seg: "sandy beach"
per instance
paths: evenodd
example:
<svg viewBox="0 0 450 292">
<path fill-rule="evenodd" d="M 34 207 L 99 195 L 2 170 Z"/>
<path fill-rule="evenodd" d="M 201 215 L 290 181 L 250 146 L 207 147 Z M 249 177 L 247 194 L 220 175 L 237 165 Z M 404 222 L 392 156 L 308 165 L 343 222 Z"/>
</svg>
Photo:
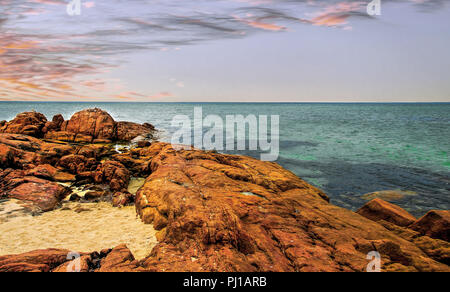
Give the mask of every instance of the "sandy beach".
<svg viewBox="0 0 450 292">
<path fill-rule="evenodd" d="M 78 252 L 86 252 L 99 251 L 106 248 L 112 248 L 118 245 L 125 243 L 132 252 L 136 259 L 141 259 L 147 256 L 156 244 L 155 231 L 152 225 L 142 223 L 136 216 L 135 206 L 119 208 L 113 208 L 110 203 L 65 203 L 63 208 L 48 212 L 38 216 L 33 216 L 24 212 L 16 200 L 0 202 L 0 219 L 4 222 L 0 223 L 0 255 L 14 254 L 26 252 L 38 249 L 55 248 L 68 249 Z"/>
</svg>

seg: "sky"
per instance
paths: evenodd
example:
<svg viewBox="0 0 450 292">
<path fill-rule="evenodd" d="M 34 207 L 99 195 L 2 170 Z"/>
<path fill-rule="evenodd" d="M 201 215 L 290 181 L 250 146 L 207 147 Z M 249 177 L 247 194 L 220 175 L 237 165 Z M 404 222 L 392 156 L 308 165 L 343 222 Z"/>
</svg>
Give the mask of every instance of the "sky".
<svg viewBox="0 0 450 292">
<path fill-rule="evenodd" d="M 380 0 L 381 15 L 368 15 L 367 6 L 371 0 L 351 1 L 337 0 L 56 0 L 0 0 L 0 101 L 55 101 L 200 102 L 450 102 L 450 0 Z M 80 1 L 80 14 L 67 12 L 67 5 L 72 1 Z"/>
</svg>

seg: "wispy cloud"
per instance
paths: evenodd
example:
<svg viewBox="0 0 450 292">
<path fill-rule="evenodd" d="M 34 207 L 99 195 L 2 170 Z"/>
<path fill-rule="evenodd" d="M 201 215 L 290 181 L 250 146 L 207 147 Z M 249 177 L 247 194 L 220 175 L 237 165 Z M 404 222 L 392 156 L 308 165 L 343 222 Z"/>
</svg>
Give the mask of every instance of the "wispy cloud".
<svg viewBox="0 0 450 292">
<path fill-rule="evenodd" d="M 188 1 L 176 0 L 154 1 L 129 0 L 105 1 L 82 1 L 82 16 L 71 17 L 66 14 L 66 0 L 0 0 L 2 11 L 0 15 L 0 85 L 0 99 L 67 99 L 90 98 L 94 95 L 101 100 L 115 100 L 155 98 L 166 98 L 174 96 L 163 88 L 152 88 L 150 92 L 143 92 L 132 94 L 123 81 L 102 77 L 106 72 L 122 66 L 126 55 L 133 52 L 170 51 L 181 47 L 219 39 L 243 38 L 256 33 L 282 33 L 297 25 L 313 25 L 349 29 L 354 25 L 350 22 L 356 18 L 372 20 L 365 12 L 365 7 L 369 1 L 281 0 L 210 0 Z M 382 3 L 397 2 L 411 3 L 422 10 L 431 11 L 445 5 L 445 0 L 386 0 Z M 175 85 L 181 90 L 185 84 L 179 80 Z"/>
</svg>

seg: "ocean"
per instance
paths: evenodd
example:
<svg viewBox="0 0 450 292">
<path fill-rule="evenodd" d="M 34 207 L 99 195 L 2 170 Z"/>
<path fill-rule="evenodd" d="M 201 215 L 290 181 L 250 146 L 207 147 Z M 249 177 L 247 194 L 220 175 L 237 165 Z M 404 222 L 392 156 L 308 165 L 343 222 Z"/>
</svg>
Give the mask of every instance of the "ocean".
<svg viewBox="0 0 450 292">
<path fill-rule="evenodd" d="M 367 202 L 362 196 L 367 193 L 384 190 L 403 190 L 407 195 L 394 202 L 407 210 L 416 216 L 420 216 L 430 209 L 450 209 L 450 103 L 383 104 L 267 103 L 76 103 L 50 102 L 46 103 L 12 102 L 0 102 L 0 120 L 11 120 L 20 112 L 35 110 L 46 115 L 49 120 L 56 114 L 61 113 L 67 120 L 74 113 L 84 109 L 97 107 L 109 112 L 116 121 L 149 122 L 161 131 L 160 140 L 170 141 L 171 134 L 177 129 L 171 127 L 172 118 L 176 115 L 193 116 L 194 107 L 202 107 L 204 115 L 219 115 L 225 119 L 225 115 L 280 115 L 280 154 L 277 162 L 308 182 L 324 190 L 329 196 L 333 204 L 350 209 L 355 210 Z M 251 151 L 236 151 L 233 153 L 253 156 L 259 159 L 259 153 Z"/>
</svg>

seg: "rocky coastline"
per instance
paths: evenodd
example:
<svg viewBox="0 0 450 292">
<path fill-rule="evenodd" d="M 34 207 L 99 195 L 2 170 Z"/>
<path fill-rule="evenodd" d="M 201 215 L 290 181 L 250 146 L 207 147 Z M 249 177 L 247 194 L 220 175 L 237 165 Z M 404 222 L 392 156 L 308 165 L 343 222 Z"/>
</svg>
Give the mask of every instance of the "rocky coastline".
<svg viewBox="0 0 450 292">
<path fill-rule="evenodd" d="M 368 263 L 367 254 L 373 250 L 381 254 L 381 271 L 410 272 L 450 271 L 450 210 L 431 210 L 421 218 L 416 218 L 400 207 L 378 198 L 373 199 L 356 212 L 334 206 L 323 191 L 309 184 L 275 163 L 260 161 L 249 157 L 223 154 L 193 149 L 176 151 L 170 144 L 156 141 L 156 130 L 152 125 L 127 122 L 117 122 L 107 113 L 99 109 L 89 109 L 75 114 L 67 121 L 59 114 L 50 121 L 42 114 L 35 112 L 20 113 L 13 121 L 0 121 L 0 200 L 18 200 L 25 211 L 35 216 L 63 208 L 72 201 L 82 204 L 108 203 L 117 208 L 134 206 L 137 215 L 141 221 L 154 227 L 157 242 L 148 255 L 138 260 L 126 245 L 104 246 L 102 250 L 81 251 L 81 272 L 137 271 L 165 272 L 170 271 L 252 272 L 269 271 L 303 272 L 320 271 L 364 272 Z M 0 272 L 26 271 L 63 272 L 73 264 L 67 257 L 70 249 L 38 249 L 14 255 L 0 255 Z M 130 192 L 130 181 L 139 177 L 143 182 Z M 130 145 L 117 152 L 118 144 Z"/>
</svg>

